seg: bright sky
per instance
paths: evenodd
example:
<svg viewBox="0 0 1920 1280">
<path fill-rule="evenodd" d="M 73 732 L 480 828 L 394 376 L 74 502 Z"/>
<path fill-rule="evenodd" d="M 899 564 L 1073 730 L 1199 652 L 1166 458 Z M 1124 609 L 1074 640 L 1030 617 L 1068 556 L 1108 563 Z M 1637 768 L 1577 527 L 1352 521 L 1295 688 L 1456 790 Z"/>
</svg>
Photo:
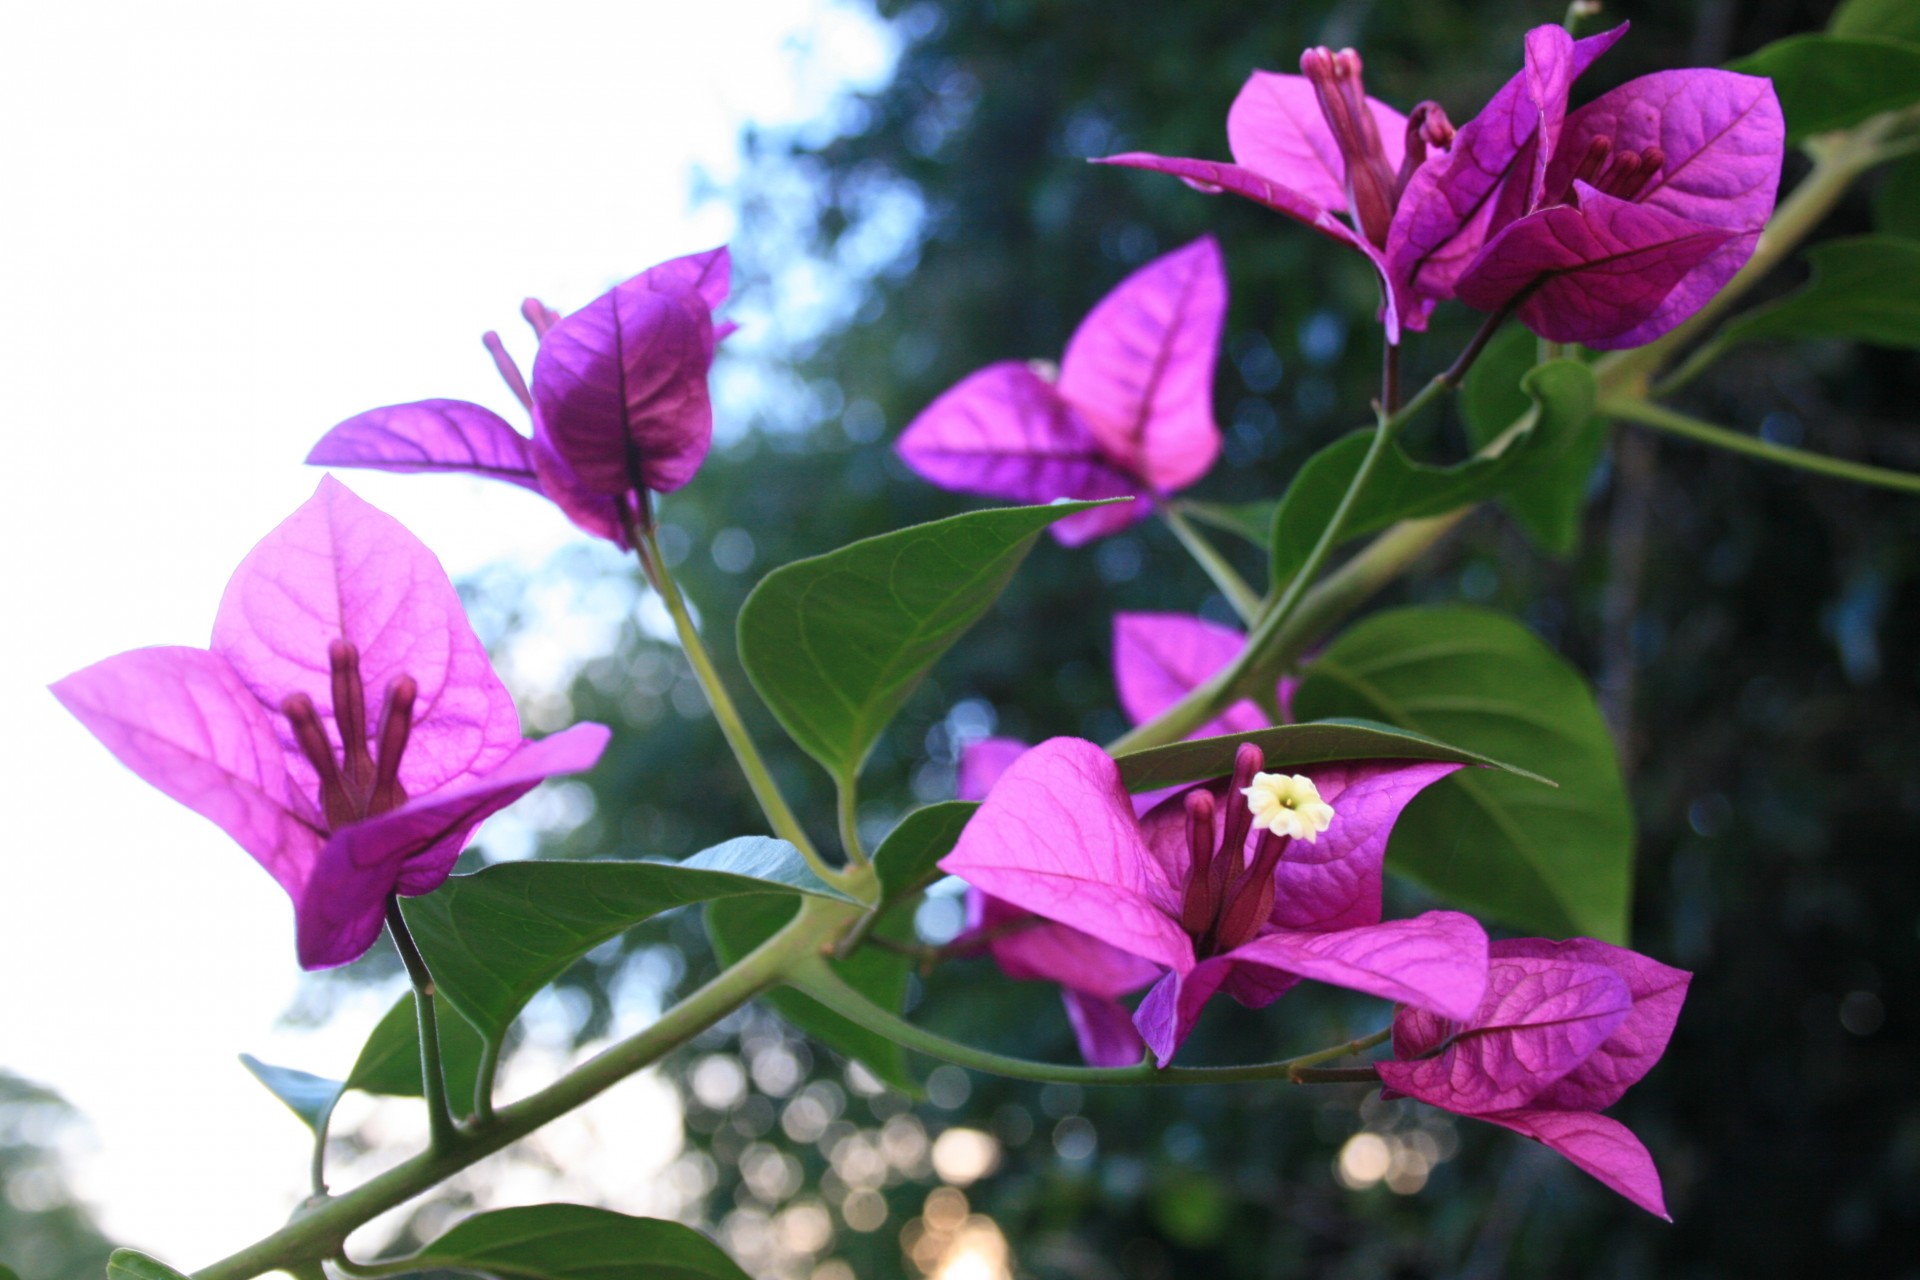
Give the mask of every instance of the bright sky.
<svg viewBox="0 0 1920 1280">
<path fill-rule="evenodd" d="M 12 7 L 0 56 L 0 170 L 8 176 L 0 254 L 10 464 L 0 511 L 5 793 L 13 805 L 0 866 L 0 1065 L 58 1088 L 88 1115 L 94 1140 L 75 1172 L 109 1234 L 188 1269 L 206 1264 L 281 1223 L 304 1187 L 305 1130 L 236 1064 L 238 1051 L 332 1075 L 345 1073 L 377 1007 L 311 1036 L 275 1026 L 299 987 L 286 897 L 228 838 L 121 769 L 45 692 L 46 683 L 110 653 L 156 643 L 204 644 L 223 583 L 247 548 L 309 495 L 318 477 L 298 462 L 327 426 L 366 407 L 432 396 L 465 397 L 513 410 L 477 339 L 497 327 L 526 365 L 532 350 L 516 306 L 530 292 L 566 310 L 652 262 L 725 241 L 734 227 L 725 206 L 690 206 L 692 171 L 731 178 L 740 123 L 809 120 L 845 85 L 883 76 L 893 47 L 850 0 L 736 0 L 710 5 L 609 1 L 306 4 L 89 1 Z M 578 535 L 549 507 L 518 489 L 475 481 L 351 474 L 350 486 L 406 521 L 457 574 L 505 557 L 530 565 Z"/>
</svg>

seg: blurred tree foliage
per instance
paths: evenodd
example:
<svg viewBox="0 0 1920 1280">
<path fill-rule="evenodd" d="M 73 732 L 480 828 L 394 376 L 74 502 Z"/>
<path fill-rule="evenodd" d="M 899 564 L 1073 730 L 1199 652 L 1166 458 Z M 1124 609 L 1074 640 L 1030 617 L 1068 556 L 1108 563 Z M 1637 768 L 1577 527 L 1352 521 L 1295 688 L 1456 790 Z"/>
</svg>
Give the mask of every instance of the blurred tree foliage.
<svg viewBox="0 0 1920 1280">
<path fill-rule="evenodd" d="M 88 1213 L 73 1200 L 62 1169 L 59 1148 L 60 1137 L 78 1124 L 80 1119 L 67 1102 L 52 1091 L 0 1069 L 0 1266 L 10 1267 L 25 1280 L 98 1280 L 113 1246 L 95 1228 Z"/>
<path fill-rule="evenodd" d="M 1920 1209 L 1920 1103 L 1914 1096 L 1920 870 L 1912 856 L 1920 803 L 1920 504 L 1622 432 L 1596 476 L 1583 547 L 1564 563 L 1541 555 L 1499 517 L 1484 511 L 1385 600 L 1477 601 L 1516 610 L 1597 681 L 1627 756 L 1642 827 L 1635 945 L 1698 974 L 1672 1053 L 1614 1112 L 1644 1137 L 1664 1172 L 1676 1226 L 1642 1215 L 1558 1159 L 1507 1134 L 1348 1089 L 1083 1092 L 939 1072 L 922 1104 L 851 1088 L 841 1066 L 756 1012 L 729 1020 L 676 1062 L 705 1195 L 689 1206 L 767 1275 L 890 1277 L 920 1275 L 965 1225 L 966 1207 L 936 1186 L 926 1144 L 952 1124 L 986 1125 L 998 1146 L 998 1171 L 962 1193 L 1007 1234 L 1018 1275 L 1099 1278 L 1835 1274 L 1910 1275 Z M 1510 0 L 1267 4 L 956 0 L 877 6 L 905 47 L 893 82 L 800 134 L 750 138 L 736 316 L 746 322 L 720 373 L 755 408 L 693 486 L 664 503 L 668 549 L 724 652 L 727 620 L 768 567 L 972 504 L 907 476 L 886 444 L 940 390 L 989 360 L 1057 356 L 1079 314 L 1138 262 L 1206 232 L 1222 240 L 1235 289 L 1217 397 L 1228 453 L 1197 496 L 1228 501 L 1271 495 L 1309 452 L 1361 420 L 1377 379 L 1372 282 L 1359 259 L 1246 203 L 1200 196 L 1167 178 L 1088 166 L 1082 158 L 1127 149 L 1223 157 L 1225 110 L 1250 68 L 1287 69 L 1309 43 L 1361 46 L 1372 93 L 1403 106 L 1430 95 L 1461 121 L 1517 66 L 1521 32 L 1560 14 Z M 1161 527 L 1149 524 L 1074 554 L 1044 543 L 999 606 L 937 671 L 882 742 L 869 768 L 861 821 L 876 836 L 913 803 L 948 796 L 958 746 L 982 734 L 1111 736 L 1121 728 L 1106 668 L 1114 609 L 1227 611 Z M 604 765 L 554 805 L 544 851 L 557 856 L 680 856 L 760 824 L 681 660 L 642 611 L 614 651 L 587 663 L 568 695 L 572 713 L 619 727 Z M 1835 453 L 1920 469 L 1913 356 L 1834 345 L 1749 350 L 1687 393 L 1689 409 Z M 1582 98 L 1659 67 L 1720 62 L 1827 17 L 1808 0 L 1676 0 L 1625 9 L 1636 30 L 1580 84 Z M 915 1016 L 959 1038 L 1068 1061 L 1073 1046 L 1054 994 L 966 962 L 925 976 Z M 1263 1014 L 1216 1007 L 1187 1050 L 1195 1061 L 1250 1060 L 1373 1029 L 1382 1011 L 1326 991 L 1303 991 Z M 576 1036 L 602 1033 L 628 967 L 643 962 L 683 990 L 710 968 L 696 919 L 679 917 L 586 960 L 567 980 Z M 825 779 L 758 713 L 754 725 L 814 831 L 833 829 Z M 1335 1176 L 1338 1152 L 1363 1129 L 1398 1156 L 1386 1183 L 1356 1191 Z M 1478 319 L 1453 307 L 1409 350 L 1409 380 L 1446 364 Z M 476 600 L 509 632 L 518 583 L 477 583 Z M 1444 421 L 1413 443 L 1437 457 L 1458 456 L 1459 426 Z M 1865 190 L 1833 219 L 1828 234 L 1865 229 Z M 951 898 L 924 909 L 929 931 L 954 927 Z M 835 1234 L 819 1240 L 817 1188 Z"/>
</svg>

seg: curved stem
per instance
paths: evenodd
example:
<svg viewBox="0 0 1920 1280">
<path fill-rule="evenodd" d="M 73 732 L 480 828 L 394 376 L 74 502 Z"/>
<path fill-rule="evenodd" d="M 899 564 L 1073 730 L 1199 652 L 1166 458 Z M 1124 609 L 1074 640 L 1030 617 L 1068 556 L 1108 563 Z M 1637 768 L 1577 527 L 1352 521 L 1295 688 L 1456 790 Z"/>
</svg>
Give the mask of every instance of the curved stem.
<svg viewBox="0 0 1920 1280">
<path fill-rule="evenodd" d="M 445 1082 L 434 1001 L 435 989 L 431 974 L 406 925 L 396 894 L 389 894 L 386 909 L 387 926 L 409 976 L 413 989 L 421 1064 L 423 1094 L 428 1111 L 430 1135 L 429 1150 L 433 1152 L 451 1151 L 460 1140 L 450 1109 Z"/>
<path fill-rule="evenodd" d="M 193 1274 L 194 1280 L 246 1280 L 270 1270 L 291 1269 L 340 1254 L 348 1234 L 372 1218 L 423 1193 L 455 1173 L 571 1111 L 698 1034 L 780 979 L 802 957 L 816 953 L 853 920 L 858 908 L 840 901 L 808 896 L 794 919 L 750 954 L 681 1001 L 650 1026 L 611 1047 L 537 1093 L 499 1110 L 493 1124 L 472 1128 L 454 1151 L 424 1151 L 345 1193 L 304 1212 L 279 1231 Z"/>
<path fill-rule="evenodd" d="M 857 789 L 854 780 L 843 778 L 837 782 L 837 812 L 840 837 L 844 853 L 851 864 L 857 866 L 867 866 L 870 861 L 860 840 L 857 813 Z"/>
<path fill-rule="evenodd" d="M 494 1115 L 493 1096 L 500 1058 L 501 1046 L 495 1035 L 483 1036 L 481 1052 L 477 1063 L 474 1104 L 474 1124 L 483 1125 L 492 1121 Z"/>
<path fill-rule="evenodd" d="M 1244 648 L 1234 660 L 1162 714 L 1108 744 L 1107 751 L 1116 754 L 1162 745 L 1186 736 L 1238 696 L 1252 674 L 1270 668 L 1273 643 L 1304 602 L 1311 584 L 1339 539 L 1350 514 L 1401 426 L 1422 411 L 1431 401 L 1453 388 L 1445 373 L 1431 381 L 1398 411 L 1380 418 L 1367 453 L 1326 527 L 1283 593 L 1254 624 Z"/>
<path fill-rule="evenodd" d="M 1804 450 L 1775 444 L 1638 399 L 1624 398 L 1602 402 L 1597 408 L 1600 413 L 1752 457 L 1822 475 L 1905 492 L 1920 493 L 1920 475 L 1844 460 Z"/>
<path fill-rule="evenodd" d="M 627 533 L 649 584 L 656 590 L 671 616 L 679 639 L 718 724 L 774 833 L 796 847 L 813 872 L 832 885 L 847 887 L 841 871 L 828 865 L 820 856 L 767 769 L 695 625 L 685 601 L 660 552 L 652 524 L 628 514 Z"/>
<path fill-rule="evenodd" d="M 1261 599 L 1221 554 L 1192 523 L 1169 505 L 1161 504 L 1158 510 L 1159 515 L 1187 551 L 1206 573 L 1244 622 L 1251 624 L 1259 614 L 1262 604 Z"/>
<path fill-rule="evenodd" d="M 982 1050 L 927 1031 L 867 1000 L 824 964 L 809 959 L 786 978 L 790 984 L 851 1021 L 913 1051 L 961 1066 L 1015 1079 L 1087 1085 L 1228 1083 L 1267 1080 L 1306 1082 L 1311 1078 L 1295 1074 L 1314 1064 L 1380 1044 L 1390 1032 L 1385 1031 L 1326 1050 L 1274 1062 L 1231 1067 L 1188 1068 L 1176 1067 L 1157 1068 L 1149 1061 L 1132 1067 L 1110 1068 L 1048 1064 Z"/>
</svg>

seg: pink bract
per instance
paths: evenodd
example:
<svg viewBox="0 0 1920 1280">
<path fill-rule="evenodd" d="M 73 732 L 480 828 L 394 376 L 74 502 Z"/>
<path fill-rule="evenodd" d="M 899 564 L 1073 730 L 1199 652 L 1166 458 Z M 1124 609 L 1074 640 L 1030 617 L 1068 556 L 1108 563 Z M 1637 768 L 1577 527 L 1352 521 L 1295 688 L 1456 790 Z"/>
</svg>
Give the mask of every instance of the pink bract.
<svg viewBox="0 0 1920 1280">
<path fill-rule="evenodd" d="M 591 768 L 609 737 L 603 725 L 581 724 L 537 742 L 523 739 L 516 714 L 437 559 L 398 522 L 362 501 L 329 475 L 310 500 L 253 548 L 237 569 L 220 604 L 209 649 L 162 647 L 136 650 L 103 660 L 54 684 L 54 695 L 137 775 L 222 827 L 277 879 L 294 902 L 299 960 L 305 968 L 331 967 L 357 959 L 378 938 L 389 894 L 419 895 L 442 884 L 477 824 L 551 775 Z M 302 743 L 302 726 L 319 737 Z"/>
<path fill-rule="evenodd" d="M 1524 323 L 1548 338 L 1608 349 L 1641 346 L 1696 312 L 1750 257 L 1775 202 L 1784 148 L 1784 121 L 1776 95 L 1766 79 L 1711 69 L 1681 69 L 1640 77 L 1569 113 L 1567 103 L 1573 80 L 1627 31 L 1625 26 L 1577 42 L 1558 26 L 1537 27 L 1526 37 L 1525 66 L 1459 134 L 1449 155 L 1426 166 L 1410 182 L 1387 254 L 1391 271 L 1419 298 L 1453 296 L 1485 310 L 1514 305 Z"/>
<path fill-rule="evenodd" d="M 1094 307 L 1072 334 L 1056 376 L 1017 361 L 1000 362 L 974 373 L 938 398 L 910 424 L 895 445 L 902 459 L 925 479 L 941 487 L 1024 502 L 1130 497 L 1136 501 L 1072 515 L 1052 526 L 1057 539 L 1075 546 L 1145 518 L 1158 498 L 1191 485 L 1211 468 L 1222 446 L 1212 407 L 1212 387 L 1228 296 L 1218 244 L 1207 236 L 1137 269 Z"/>
<path fill-rule="evenodd" d="M 1249 1005 L 1265 1005 L 1303 978 L 1314 978 L 1460 1018 L 1478 1006 L 1485 981 L 1486 938 L 1478 924 L 1457 912 L 1435 911 L 1410 920 L 1379 923 L 1381 862 L 1393 822 L 1414 794 L 1458 765 L 1394 761 L 1311 766 L 1304 769 L 1339 814 L 1315 844 L 1290 841 L 1273 874 L 1271 910 L 1244 923 L 1245 939 L 1200 948 L 1181 920 L 1193 870 L 1188 847 L 1193 788 L 1138 819 L 1114 761 L 1092 743 L 1057 737 L 1025 753 L 999 778 L 941 867 L 990 895 L 1155 965 L 1162 975 L 1134 1014 L 1134 1024 L 1161 1064 L 1169 1062 L 1209 996 L 1222 988 Z M 1227 824 L 1234 787 L 1251 768 L 1244 749 L 1234 782 L 1207 788 L 1212 841 L 1224 841 L 1222 856 L 1245 868 L 1256 842 L 1240 824 L 1238 849 Z M 1089 990 L 1087 975 L 1069 974 L 1068 988 Z M 1234 891 L 1258 888 L 1241 879 Z"/>
<path fill-rule="evenodd" d="M 375 409 L 341 422 L 317 443 L 306 461 L 314 465 L 351 466 L 404 472 L 449 471 L 493 477 L 544 493 L 584 530 L 626 546 L 626 523 L 650 492 L 670 492 L 689 483 L 709 451 L 713 416 L 707 380 L 716 342 L 733 328 L 715 325 L 711 312 L 727 298 L 730 257 L 723 247 L 659 263 L 563 318 L 532 298 L 523 310 L 541 340 L 529 387 L 493 333 L 486 339 L 504 378 L 533 420 L 532 438 L 523 436 L 492 410 L 460 400 L 428 400 Z"/>
<path fill-rule="evenodd" d="M 1471 1018 L 1451 1021 L 1419 1009 L 1401 1009 L 1394 1022 L 1394 1061 L 1377 1064 L 1378 1075 L 1389 1089 L 1460 1114 L 1495 1123 L 1540 1140 L 1643 1209 L 1667 1217 L 1659 1176 L 1643 1146 L 1622 1124 L 1596 1113 L 1613 1103 L 1660 1059 L 1672 1035 L 1691 975 L 1628 950 L 1579 937 L 1565 942 L 1523 938 L 1491 944 L 1487 993 Z"/>
</svg>

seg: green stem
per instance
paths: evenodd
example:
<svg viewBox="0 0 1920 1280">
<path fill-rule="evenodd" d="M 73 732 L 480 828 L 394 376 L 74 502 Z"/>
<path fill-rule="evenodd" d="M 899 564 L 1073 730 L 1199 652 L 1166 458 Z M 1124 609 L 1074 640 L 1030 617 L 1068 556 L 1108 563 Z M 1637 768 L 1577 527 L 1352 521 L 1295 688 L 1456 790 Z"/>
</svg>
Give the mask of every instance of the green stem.
<svg viewBox="0 0 1920 1280">
<path fill-rule="evenodd" d="M 1302 607 L 1309 588 L 1336 544 L 1355 505 L 1401 426 L 1422 411 L 1431 401 L 1452 388 L 1451 373 L 1434 378 L 1397 412 L 1380 418 L 1368 451 L 1326 527 L 1281 596 L 1253 625 L 1247 643 L 1235 660 L 1159 716 L 1108 744 L 1107 750 L 1115 754 L 1161 745 L 1184 738 L 1234 699 L 1253 672 L 1268 669 L 1274 638 L 1288 626 L 1298 609 Z"/>
<path fill-rule="evenodd" d="M 788 976 L 787 982 L 851 1021 L 913 1051 L 954 1064 L 1010 1078 L 1082 1085 L 1169 1084 L 1214 1084 L 1270 1080 L 1301 1081 L 1296 1073 L 1316 1063 L 1379 1044 L 1390 1034 L 1386 1031 L 1327 1050 L 1273 1062 L 1230 1067 L 1155 1067 L 1151 1062 L 1120 1068 L 1057 1065 L 1008 1056 L 962 1044 L 919 1027 L 867 1000 L 823 963 L 808 958 Z"/>
<path fill-rule="evenodd" d="M 1839 459 L 1812 452 L 1775 444 L 1641 400 L 1622 398 L 1602 402 L 1597 408 L 1599 413 L 1763 460 L 1835 478 L 1912 493 L 1920 493 L 1920 475 Z"/>
<path fill-rule="evenodd" d="M 1244 622 L 1251 624 L 1259 614 L 1262 603 L 1260 598 L 1233 567 L 1193 524 L 1170 505 L 1162 504 L 1159 508 L 1160 516 L 1185 549 L 1207 574 Z"/>
<path fill-rule="evenodd" d="M 840 837 L 844 852 L 852 865 L 865 866 L 869 864 L 869 859 L 862 845 L 859 834 L 857 812 L 857 786 L 852 779 L 843 778 L 837 781 L 837 812 Z"/>
<path fill-rule="evenodd" d="M 287 1269 L 338 1256 L 349 1233 L 374 1217 L 425 1192 L 453 1174 L 566 1114 L 698 1034 L 783 977 L 803 957 L 814 954 L 851 921 L 858 908 L 840 901 L 808 896 L 794 919 L 755 950 L 678 1003 L 651 1026 L 614 1045 L 539 1092 L 499 1110 L 492 1124 L 471 1129 L 456 1150 L 423 1152 L 299 1216 L 281 1230 L 193 1274 L 195 1280 L 246 1280 L 271 1270 Z"/>
<path fill-rule="evenodd" d="M 656 590 L 673 620 L 678 638 L 737 762 L 775 834 L 795 847 L 816 875 L 830 884 L 846 888 L 845 876 L 822 859 L 768 771 L 700 635 L 684 599 L 661 554 L 651 522 L 628 515 L 627 531 L 648 583 Z"/>
<path fill-rule="evenodd" d="M 494 1034 L 483 1037 L 481 1051 L 477 1063 L 474 1104 L 474 1124 L 479 1125 L 490 1123 L 494 1115 L 493 1097 L 500 1058 L 501 1045 Z"/>
<path fill-rule="evenodd" d="M 387 926 L 409 976 L 413 989 L 421 1061 L 422 1087 L 429 1118 L 429 1151 L 434 1152 L 451 1152 L 461 1141 L 452 1116 L 447 1095 L 434 1000 L 435 988 L 430 972 L 410 933 L 400 909 L 397 895 L 391 893 L 387 898 L 386 917 Z"/>
</svg>

